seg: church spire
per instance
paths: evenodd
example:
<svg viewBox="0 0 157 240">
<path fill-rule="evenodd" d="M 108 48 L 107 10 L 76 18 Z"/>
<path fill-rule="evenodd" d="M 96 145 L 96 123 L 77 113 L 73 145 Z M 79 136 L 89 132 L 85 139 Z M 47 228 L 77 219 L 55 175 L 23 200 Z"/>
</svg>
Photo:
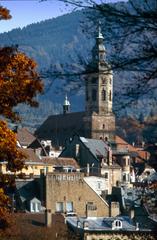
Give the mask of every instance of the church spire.
<svg viewBox="0 0 157 240">
<path fill-rule="evenodd" d="M 103 39 L 104 41 L 104 38 L 101 31 L 101 22 L 99 20 L 98 27 L 98 35 L 97 39 Z"/>
<path fill-rule="evenodd" d="M 65 98 L 63 104 L 63 114 L 66 114 L 70 112 L 70 103 L 68 99 L 67 95 L 66 93 Z"/>
</svg>

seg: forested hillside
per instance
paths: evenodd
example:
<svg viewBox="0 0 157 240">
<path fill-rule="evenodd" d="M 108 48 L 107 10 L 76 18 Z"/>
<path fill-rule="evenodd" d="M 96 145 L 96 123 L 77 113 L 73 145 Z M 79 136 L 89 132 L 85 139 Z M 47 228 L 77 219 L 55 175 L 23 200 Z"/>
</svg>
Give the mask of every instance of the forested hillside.
<svg viewBox="0 0 157 240">
<path fill-rule="evenodd" d="M 6 45 L 18 45 L 20 50 L 25 52 L 37 61 L 45 83 L 45 91 L 39 100 L 41 104 L 38 109 L 28 109 L 27 106 L 20 106 L 17 110 L 21 112 L 23 117 L 23 123 L 31 127 L 38 127 L 48 115 L 62 112 L 62 104 L 66 93 L 68 94 L 71 104 L 71 111 L 80 111 L 84 110 L 84 80 L 76 77 L 71 78 L 67 75 L 63 78 L 54 74 L 54 72 L 63 72 L 74 73 L 78 71 L 82 68 L 81 63 L 86 62 L 91 58 L 91 50 L 95 41 L 94 37 L 86 34 L 82 30 L 82 26 L 81 22 L 85 21 L 85 15 L 80 11 L 72 12 L 72 13 L 38 23 L 30 25 L 21 29 L 16 29 L 6 33 L 0 34 L 0 42 L 1 46 Z M 117 116 L 132 116 L 138 118 L 143 114 L 143 118 L 147 118 L 151 113 L 153 116 L 157 114 L 157 107 L 156 102 L 157 98 L 156 81 L 151 82 L 152 88 L 148 93 L 141 96 L 130 104 L 128 104 L 129 96 L 122 97 L 122 93 L 125 89 L 136 82 L 140 73 L 114 70 L 114 109 Z M 112 41 L 105 41 L 105 45 L 107 50 L 107 60 L 110 61 L 111 56 L 114 57 L 114 50 L 112 45 Z M 125 51 L 132 52 L 133 42 L 131 43 Z M 103 30 L 105 40 L 110 33 L 110 32 Z M 113 36 L 114 42 L 116 36 Z"/>
</svg>

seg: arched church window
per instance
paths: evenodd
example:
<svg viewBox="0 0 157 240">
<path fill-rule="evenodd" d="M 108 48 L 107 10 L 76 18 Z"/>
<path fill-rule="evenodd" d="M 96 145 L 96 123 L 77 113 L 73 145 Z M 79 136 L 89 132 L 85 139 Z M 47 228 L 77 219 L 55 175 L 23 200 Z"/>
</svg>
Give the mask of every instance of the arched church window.
<svg viewBox="0 0 157 240">
<path fill-rule="evenodd" d="M 102 77 L 101 81 L 102 79 L 102 85 L 106 84 L 105 83 L 105 78 Z"/>
<path fill-rule="evenodd" d="M 102 101 L 106 101 L 106 90 L 103 89 L 101 95 Z"/>
<path fill-rule="evenodd" d="M 105 124 L 103 124 L 103 129 L 105 129 Z"/>
<path fill-rule="evenodd" d="M 104 60 L 104 55 L 102 54 L 100 54 L 100 59 L 101 61 Z"/>
<path fill-rule="evenodd" d="M 108 137 L 105 137 L 105 141 L 108 141 Z"/>
<path fill-rule="evenodd" d="M 97 93 L 97 92 L 94 88 L 92 91 L 92 100 L 95 101 L 96 101 L 97 95 L 96 97 Z"/>
<path fill-rule="evenodd" d="M 110 89 L 109 97 L 109 101 L 112 101 L 112 93 Z"/>
</svg>

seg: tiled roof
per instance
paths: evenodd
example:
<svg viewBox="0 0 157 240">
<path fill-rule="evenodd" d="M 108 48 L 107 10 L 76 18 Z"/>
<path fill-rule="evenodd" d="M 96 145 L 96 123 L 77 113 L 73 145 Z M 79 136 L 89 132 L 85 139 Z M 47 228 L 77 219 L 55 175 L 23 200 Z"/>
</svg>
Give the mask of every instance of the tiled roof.
<svg viewBox="0 0 157 240">
<path fill-rule="evenodd" d="M 130 151 L 136 152 L 136 148 L 130 144 L 128 143 L 123 139 L 116 135 L 115 140 L 116 143 L 118 148 L 125 148 L 129 150 Z"/>
<path fill-rule="evenodd" d="M 117 144 L 117 148 L 120 149 L 127 149 L 130 153 L 131 151 L 131 156 L 134 157 L 138 158 L 139 162 L 143 161 L 142 160 L 142 159 L 146 160 L 148 159 L 150 155 L 149 152 L 143 150 L 143 149 L 135 147 L 128 143 L 123 139 L 118 136 L 116 136 L 115 140 Z"/>
<path fill-rule="evenodd" d="M 76 168 L 76 169 L 80 168 L 76 160 L 72 158 L 62 158 L 64 157 L 60 158 L 61 157 L 57 158 L 47 157 L 43 157 L 42 160 L 43 163 L 47 164 L 51 164 L 51 165 L 60 167 L 61 166 L 71 166 Z"/>
<path fill-rule="evenodd" d="M 80 139 L 84 144 L 91 152 L 96 158 L 100 156 L 103 157 L 107 157 L 108 147 L 108 145 L 102 140 L 90 139 L 82 137 L 80 137 Z"/>
<path fill-rule="evenodd" d="M 25 162 L 33 162 L 42 163 L 41 159 L 36 155 L 33 149 L 24 148 L 20 148 L 19 151 L 21 151 L 26 157 Z"/>
<path fill-rule="evenodd" d="M 29 132 L 27 128 L 20 128 L 22 129 L 18 129 L 17 132 L 17 139 L 20 144 L 20 145 L 24 146 L 28 146 L 29 145 L 36 139 L 34 135 L 33 134 Z"/>
</svg>

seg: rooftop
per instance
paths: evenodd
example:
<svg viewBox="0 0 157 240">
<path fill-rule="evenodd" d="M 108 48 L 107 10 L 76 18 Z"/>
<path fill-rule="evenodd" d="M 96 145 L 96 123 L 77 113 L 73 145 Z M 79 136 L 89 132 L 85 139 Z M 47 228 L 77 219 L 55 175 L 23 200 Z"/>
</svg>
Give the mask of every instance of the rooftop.
<svg viewBox="0 0 157 240">
<path fill-rule="evenodd" d="M 117 231 L 132 232 L 137 231 L 136 228 L 136 227 L 131 221 L 129 217 L 125 216 L 119 216 L 117 217 L 108 217 L 102 218 L 104 217 L 96 218 L 98 217 L 92 218 L 87 218 L 79 217 L 81 218 L 75 217 L 68 217 L 66 218 L 67 224 L 71 227 L 75 229 L 79 228 L 81 232 L 83 229 L 84 231 L 95 232 L 100 232 Z M 122 224 L 122 228 L 117 229 L 113 229 L 113 222 L 119 220 Z M 140 231 L 151 231 L 148 229 L 140 229 Z M 86 222 L 86 228 L 85 225 L 84 225 Z M 78 224 L 79 222 L 79 226 Z"/>
</svg>

